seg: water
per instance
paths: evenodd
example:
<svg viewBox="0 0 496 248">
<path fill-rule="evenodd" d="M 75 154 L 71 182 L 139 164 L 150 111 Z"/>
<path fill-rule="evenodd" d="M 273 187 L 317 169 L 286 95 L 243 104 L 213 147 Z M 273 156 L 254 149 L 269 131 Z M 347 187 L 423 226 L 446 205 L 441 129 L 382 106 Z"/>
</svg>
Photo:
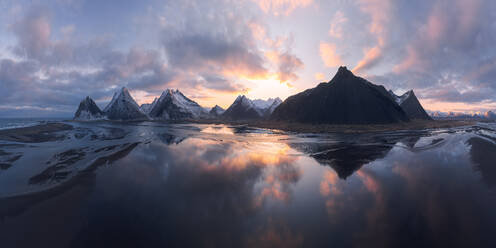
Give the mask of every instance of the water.
<svg viewBox="0 0 496 248">
<path fill-rule="evenodd" d="M 297 135 L 241 126 L 233 127 L 221 125 L 170 125 L 147 123 L 133 125 L 102 123 L 73 123 L 75 130 L 58 133 L 60 140 L 54 142 L 32 143 L 21 146 L 0 146 L 4 152 L 23 155 L 0 173 L 0 239 L 3 247 L 30 247 L 34 246 L 73 247 L 158 247 L 430 247 L 494 247 L 496 243 L 496 191 L 496 134 L 494 125 L 484 124 L 478 126 L 440 130 L 362 134 Z M 19 197 L 4 197 L 29 193 Z"/>
<path fill-rule="evenodd" d="M 0 118 L 0 130 L 7 129 L 17 128 L 33 126 L 38 124 L 47 122 L 52 121 L 59 121 L 64 119 L 62 118 Z"/>
</svg>

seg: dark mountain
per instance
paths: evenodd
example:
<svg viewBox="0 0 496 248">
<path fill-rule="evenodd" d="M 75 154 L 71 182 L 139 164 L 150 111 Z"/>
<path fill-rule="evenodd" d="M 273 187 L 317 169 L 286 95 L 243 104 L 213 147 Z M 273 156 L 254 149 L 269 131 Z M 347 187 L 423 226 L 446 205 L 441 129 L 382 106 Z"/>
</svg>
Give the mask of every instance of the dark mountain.
<svg viewBox="0 0 496 248">
<path fill-rule="evenodd" d="M 88 96 L 83 100 L 81 101 L 79 106 L 75 114 L 74 119 L 75 120 L 93 120 L 102 119 L 103 117 L 103 113 L 93 100 Z"/>
<path fill-rule="evenodd" d="M 484 118 L 491 120 L 496 120 L 496 114 L 492 111 L 486 111 L 488 112 L 484 113 Z"/>
<path fill-rule="evenodd" d="M 410 119 L 415 119 L 432 120 L 432 119 L 426 112 L 420 103 L 412 90 L 409 91 L 400 96 L 395 95 L 391 90 L 389 92 L 393 98 L 400 106 L 404 111 Z"/>
<path fill-rule="evenodd" d="M 217 105 L 215 105 L 209 112 L 209 114 L 213 117 L 217 117 L 222 115 L 225 111 L 223 108 Z"/>
<path fill-rule="evenodd" d="M 242 120 L 257 119 L 262 117 L 263 113 L 255 105 L 252 100 L 243 95 L 242 96 L 238 96 L 231 106 L 222 114 L 222 118 L 234 120 Z"/>
<path fill-rule="evenodd" d="M 115 93 L 111 101 L 103 111 L 106 117 L 111 120 L 145 120 L 149 118 L 142 112 L 138 105 L 132 97 L 127 89 L 128 88 L 123 87 L 120 91 Z"/>
<path fill-rule="evenodd" d="M 315 88 L 309 89 L 288 98 L 275 109 L 270 118 L 274 120 L 308 123 L 347 124 L 373 124 L 392 123 L 410 121 L 406 114 L 402 109 L 393 99 L 383 86 L 373 84 L 362 78 L 355 75 L 345 67 L 340 67 L 332 80 L 326 83 L 321 83 Z"/>
<path fill-rule="evenodd" d="M 166 89 L 168 90 L 164 91 L 160 97 L 150 110 L 149 115 L 151 118 L 158 119 L 170 120 L 191 119 L 205 118 L 209 116 L 206 110 L 202 108 L 199 104 L 185 96 L 178 90 Z"/>
</svg>

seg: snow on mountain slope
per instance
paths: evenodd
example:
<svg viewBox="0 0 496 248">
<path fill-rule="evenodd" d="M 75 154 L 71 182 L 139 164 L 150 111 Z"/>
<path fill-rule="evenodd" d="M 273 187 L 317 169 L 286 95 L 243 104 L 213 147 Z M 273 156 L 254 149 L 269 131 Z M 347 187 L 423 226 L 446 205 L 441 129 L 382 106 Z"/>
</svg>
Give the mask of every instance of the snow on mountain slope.
<svg viewBox="0 0 496 248">
<path fill-rule="evenodd" d="M 215 117 L 218 116 L 222 115 L 225 111 L 223 108 L 217 105 L 216 105 L 208 112 Z"/>
<path fill-rule="evenodd" d="M 75 120 L 99 120 L 104 118 L 103 113 L 92 99 L 88 96 L 86 98 L 81 101 L 79 106 L 75 114 L 74 119 Z"/>
<path fill-rule="evenodd" d="M 204 118 L 208 117 L 208 112 L 202 107 L 197 103 L 193 101 L 185 96 L 178 90 L 166 89 L 162 94 L 154 106 L 150 109 L 149 116 L 153 118 L 160 119 L 170 119 L 172 120 L 193 118 L 192 119 Z"/>
<path fill-rule="evenodd" d="M 281 101 L 282 103 L 281 99 L 277 98 L 270 98 L 266 100 L 258 99 L 252 100 L 254 106 L 260 109 L 267 109 L 271 107 L 273 103 L 277 101 Z"/>
<path fill-rule="evenodd" d="M 393 91 L 389 90 L 389 92 L 398 105 L 401 107 L 410 119 L 416 119 L 431 120 L 431 118 L 424 109 L 420 103 L 412 90 L 407 91 L 407 92 L 400 96 L 396 95 Z"/>
<path fill-rule="evenodd" d="M 278 97 L 274 99 L 272 103 L 267 110 L 266 113 L 268 115 L 272 114 L 272 113 L 282 102 L 282 100 Z"/>
<path fill-rule="evenodd" d="M 410 97 L 413 91 L 413 90 L 408 91 L 402 95 L 400 96 L 396 95 L 393 91 L 389 90 L 389 92 L 398 105 L 401 105 L 404 101 Z"/>
<path fill-rule="evenodd" d="M 148 119 L 146 115 L 140 108 L 127 89 L 127 88 L 123 87 L 119 92 L 114 93 L 113 97 L 110 103 L 106 107 L 103 111 L 107 118 L 111 120 L 137 120 Z"/>
<path fill-rule="evenodd" d="M 270 98 L 267 100 L 258 99 L 254 100 L 250 99 L 244 95 L 239 95 L 230 107 L 224 112 L 223 117 L 230 119 L 236 119 L 240 120 L 245 119 L 254 119 L 259 118 L 266 117 L 271 114 L 274 109 L 283 102 L 278 98 Z"/>
</svg>

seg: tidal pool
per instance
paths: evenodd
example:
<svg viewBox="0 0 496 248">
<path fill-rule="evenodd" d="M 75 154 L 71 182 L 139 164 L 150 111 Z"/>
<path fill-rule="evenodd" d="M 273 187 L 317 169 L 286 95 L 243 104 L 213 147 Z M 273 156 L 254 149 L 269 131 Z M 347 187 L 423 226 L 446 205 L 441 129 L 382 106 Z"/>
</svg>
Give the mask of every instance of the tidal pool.
<svg viewBox="0 0 496 248">
<path fill-rule="evenodd" d="M 0 184 L 0 247 L 292 247 L 496 247 L 496 125 L 488 124 L 440 130 L 403 131 L 361 134 L 295 134 L 243 126 L 145 123 L 69 123 L 74 129 L 57 133 L 58 140 L 38 143 L 0 142 Z"/>
</svg>

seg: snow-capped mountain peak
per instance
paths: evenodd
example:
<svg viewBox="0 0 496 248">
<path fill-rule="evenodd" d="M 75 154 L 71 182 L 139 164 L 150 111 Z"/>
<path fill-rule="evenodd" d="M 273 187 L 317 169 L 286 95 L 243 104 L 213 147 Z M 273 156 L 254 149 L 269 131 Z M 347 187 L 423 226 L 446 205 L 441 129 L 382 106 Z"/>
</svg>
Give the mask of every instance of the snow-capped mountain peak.
<svg viewBox="0 0 496 248">
<path fill-rule="evenodd" d="M 103 113 L 93 100 L 88 96 L 86 98 L 81 101 L 77 111 L 76 112 L 74 118 L 76 120 L 96 120 L 103 119 Z"/>
<path fill-rule="evenodd" d="M 252 119 L 257 118 L 266 117 L 272 113 L 272 111 L 283 101 L 279 98 L 270 98 L 266 100 L 258 99 L 252 100 L 244 95 L 239 95 L 230 107 L 224 112 L 223 116 L 230 119 Z"/>
<path fill-rule="evenodd" d="M 126 87 L 122 87 L 120 91 L 114 93 L 113 97 L 111 101 L 106 107 L 103 112 L 107 112 L 111 106 L 113 106 L 117 101 L 126 102 L 133 105 L 134 106 L 139 109 L 139 106 L 131 95 Z"/>
<path fill-rule="evenodd" d="M 280 98 L 276 97 L 278 98 L 270 98 L 266 100 L 258 99 L 252 100 L 252 101 L 257 108 L 264 109 L 269 108 L 273 103 L 277 101 L 278 102 L 282 102 Z"/>
<path fill-rule="evenodd" d="M 217 105 L 216 105 L 210 110 L 209 114 L 210 113 L 211 115 L 218 116 L 224 113 L 226 111 L 223 108 Z"/>
<path fill-rule="evenodd" d="M 161 95 L 156 104 L 151 108 L 149 113 L 151 117 L 155 118 L 164 119 L 176 119 L 195 118 L 199 118 L 208 115 L 207 111 L 204 109 L 197 103 L 188 98 L 177 89 L 176 90 L 170 89 L 166 89 Z"/>
<path fill-rule="evenodd" d="M 120 91 L 114 93 L 113 98 L 103 111 L 109 119 L 118 120 L 141 119 L 147 119 L 146 115 L 141 110 L 139 106 L 134 99 L 130 94 L 127 88 L 122 87 Z"/>
</svg>

